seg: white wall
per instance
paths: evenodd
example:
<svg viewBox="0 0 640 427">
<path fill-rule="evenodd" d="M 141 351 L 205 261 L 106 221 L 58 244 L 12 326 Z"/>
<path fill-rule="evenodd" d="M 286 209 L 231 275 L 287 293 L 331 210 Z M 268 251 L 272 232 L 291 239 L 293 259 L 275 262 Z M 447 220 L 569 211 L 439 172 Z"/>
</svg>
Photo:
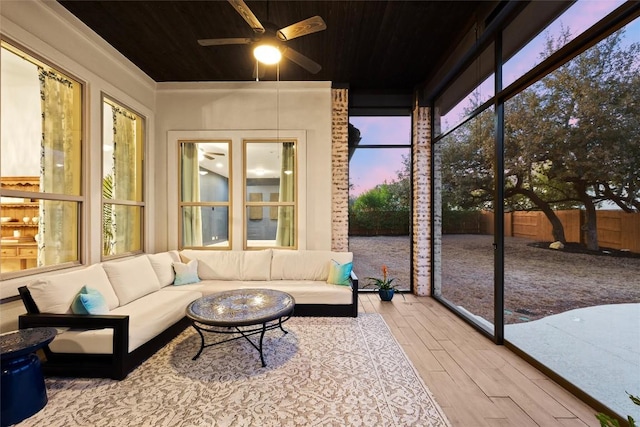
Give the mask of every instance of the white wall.
<svg viewBox="0 0 640 427">
<path fill-rule="evenodd" d="M 317 249 L 330 250 L 331 243 L 331 84 L 327 82 L 213 82 L 209 83 L 159 83 L 156 104 L 156 134 L 159 140 L 169 145 L 169 131 L 172 136 L 172 144 L 176 144 L 174 136 L 182 131 L 191 138 L 194 131 L 200 131 L 203 136 L 209 131 L 216 131 L 216 135 L 223 135 L 225 130 L 229 131 L 229 138 L 239 130 L 251 131 L 251 136 L 255 137 L 262 131 L 265 137 L 276 137 L 276 128 L 281 130 L 282 137 L 287 130 L 306 132 L 306 159 L 300 159 L 304 164 L 306 172 L 306 188 L 302 189 L 306 196 L 306 205 L 300 210 L 304 215 L 301 231 L 306 234 L 302 237 L 307 249 Z M 173 211 L 156 211 L 156 231 L 158 235 L 158 246 L 164 249 L 177 247 L 177 238 L 167 236 L 167 230 L 177 228 L 177 210 L 174 181 L 177 176 L 177 158 L 166 158 L 175 155 L 178 148 L 167 146 L 165 150 L 158 150 L 156 158 L 156 185 L 160 188 L 167 188 L 167 193 L 157 192 L 158 207 L 165 206 Z M 242 232 L 240 224 L 233 231 L 234 236 L 240 236 Z M 160 236 L 167 237 L 167 241 L 161 243 Z"/>
<path fill-rule="evenodd" d="M 83 163 L 87 178 L 84 182 L 83 193 L 88 195 L 84 206 L 83 221 L 89 234 L 83 236 L 82 263 L 89 264 L 99 262 L 101 255 L 101 165 L 102 147 L 101 124 L 101 102 L 103 93 L 145 116 L 147 120 L 147 132 L 149 139 L 147 158 L 153 158 L 155 154 L 154 133 L 155 119 L 154 115 L 156 83 L 100 38 L 55 1 L 21 0 L 0 0 L 0 32 L 4 40 L 73 77 L 84 84 L 84 108 Z M 0 299 L 17 295 L 17 287 L 30 282 L 36 276 L 0 281 Z M 153 178 L 154 170 L 152 161 L 147 178 L 147 201 L 153 212 L 155 190 Z M 148 216 L 147 247 L 155 248 L 153 215 Z M 4 305 L 1 325 L 16 319 L 6 319 Z"/>
</svg>

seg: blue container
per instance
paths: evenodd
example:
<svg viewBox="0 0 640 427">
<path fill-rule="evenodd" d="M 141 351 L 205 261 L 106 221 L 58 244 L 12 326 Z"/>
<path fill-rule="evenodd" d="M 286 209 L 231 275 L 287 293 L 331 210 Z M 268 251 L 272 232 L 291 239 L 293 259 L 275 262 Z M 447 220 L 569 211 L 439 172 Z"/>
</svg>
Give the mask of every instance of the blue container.
<svg viewBox="0 0 640 427">
<path fill-rule="evenodd" d="M 47 393 L 39 359 L 35 354 L 29 354 L 22 357 L 2 361 L 2 372 L 0 380 L 1 394 L 1 405 L 0 422 L 3 427 L 15 424 L 33 415 L 43 408 L 47 402 Z"/>
<path fill-rule="evenodd" d="M 394 295 L 394 290 L 392 289 L 379 289 L 378 292 L 380 297 L 382 301 L 391 301 Z"/>
</svg>

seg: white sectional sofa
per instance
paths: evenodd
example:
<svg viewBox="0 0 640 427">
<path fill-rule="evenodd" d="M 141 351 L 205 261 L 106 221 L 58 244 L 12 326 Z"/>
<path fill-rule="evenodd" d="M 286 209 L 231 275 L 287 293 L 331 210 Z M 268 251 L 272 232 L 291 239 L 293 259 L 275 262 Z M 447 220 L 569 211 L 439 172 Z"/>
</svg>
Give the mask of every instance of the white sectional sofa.
<svg viewBox="0 0 640 427">
<path fill-rule="evenodd" d="M 347 252 L 281 250 L 268 249 L 257 251 L 215 251 L 195 250 L 173 251 L 121 260 L 114 260 L 66 273 L 57 274 L 36 280 L 19 290 L 27 312 L 18 319 L 20 328 L 51 326 L 58 328 L 59 334 L 45 349 L 47 361 L 42 365 L 47 375 L 111 377 L 119 380 L 190 324 L 184 315 L 187 305 L 199 297 L 221 291 L 242 288 L 265 288 L 282 290 L 291 294 L 296 301 L 294 315 L 321 316 L 357 316 L 357 278 L 352 271 L 349 286 L 327 283 L 331 263 L 344 264 L 352 262 L 353 254 Z M 87 286 L 99 291 L 107 314 L 74 314 L 71 307 L 82 286 Z M 174 263 L 188 262 L 197 259 L 198 283 L 175 285 Z"/>
</svg>

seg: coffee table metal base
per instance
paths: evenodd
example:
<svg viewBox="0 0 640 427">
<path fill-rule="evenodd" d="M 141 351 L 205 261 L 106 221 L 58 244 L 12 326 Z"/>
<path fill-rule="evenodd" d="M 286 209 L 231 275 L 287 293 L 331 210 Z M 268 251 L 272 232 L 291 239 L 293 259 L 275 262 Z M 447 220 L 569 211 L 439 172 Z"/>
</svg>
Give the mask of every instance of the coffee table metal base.
<svg viewBox="0 0 640 427">
<path fill-rule="evenodd" d="M 263 341 L 266 331 L 278 328 L 285 334 L 289 333 L 282 327 L 282 323 L 289 319 L 291 316 L 284 318 L 280 318 L 276 321 L 262 323 L 262 326 L 250 327 L 240 327 L 236 326 L 230 327 L 219 327 L 206 325 L 196 322 L 192 324 L 200 336 L 201 340 L 201 346 L 199 350 L 192 360 L 198 359 L 202 352 L 206 347 L 210 347 L 222 344 L 244 338 L 259 352 L 262 365 L 262 367 L 266 367 L 263 352 Z M 240 336 L 235 337 L 212 343 L 205 344 L 205 338 L 203 332 L 223 334 L 240 334 Z M 260 336 L 257 344 L 248 337 L 259 334 Z"/>
</svg>

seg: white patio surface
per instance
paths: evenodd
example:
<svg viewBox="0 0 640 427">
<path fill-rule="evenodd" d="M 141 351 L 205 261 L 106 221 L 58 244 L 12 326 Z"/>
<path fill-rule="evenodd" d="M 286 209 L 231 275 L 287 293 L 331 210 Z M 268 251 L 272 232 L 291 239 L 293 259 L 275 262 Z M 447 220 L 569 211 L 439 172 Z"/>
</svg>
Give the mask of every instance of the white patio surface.
<svg viewBox="0 0 640 427">
<path fill-rule="evenodd" d="M 627 415 L 633 416 L 636 421 L 640 420 L 640 406 L 634 405 L 628 397 L 627 392 L 636 396 L 640 396 L 640 303 L 628 303 L 596 306 L 572 310 L 526 323 L 505 325 L 505 339 L 521 349 L 598 400 L 604 403 L 626 419 Z"/>
</svg>

